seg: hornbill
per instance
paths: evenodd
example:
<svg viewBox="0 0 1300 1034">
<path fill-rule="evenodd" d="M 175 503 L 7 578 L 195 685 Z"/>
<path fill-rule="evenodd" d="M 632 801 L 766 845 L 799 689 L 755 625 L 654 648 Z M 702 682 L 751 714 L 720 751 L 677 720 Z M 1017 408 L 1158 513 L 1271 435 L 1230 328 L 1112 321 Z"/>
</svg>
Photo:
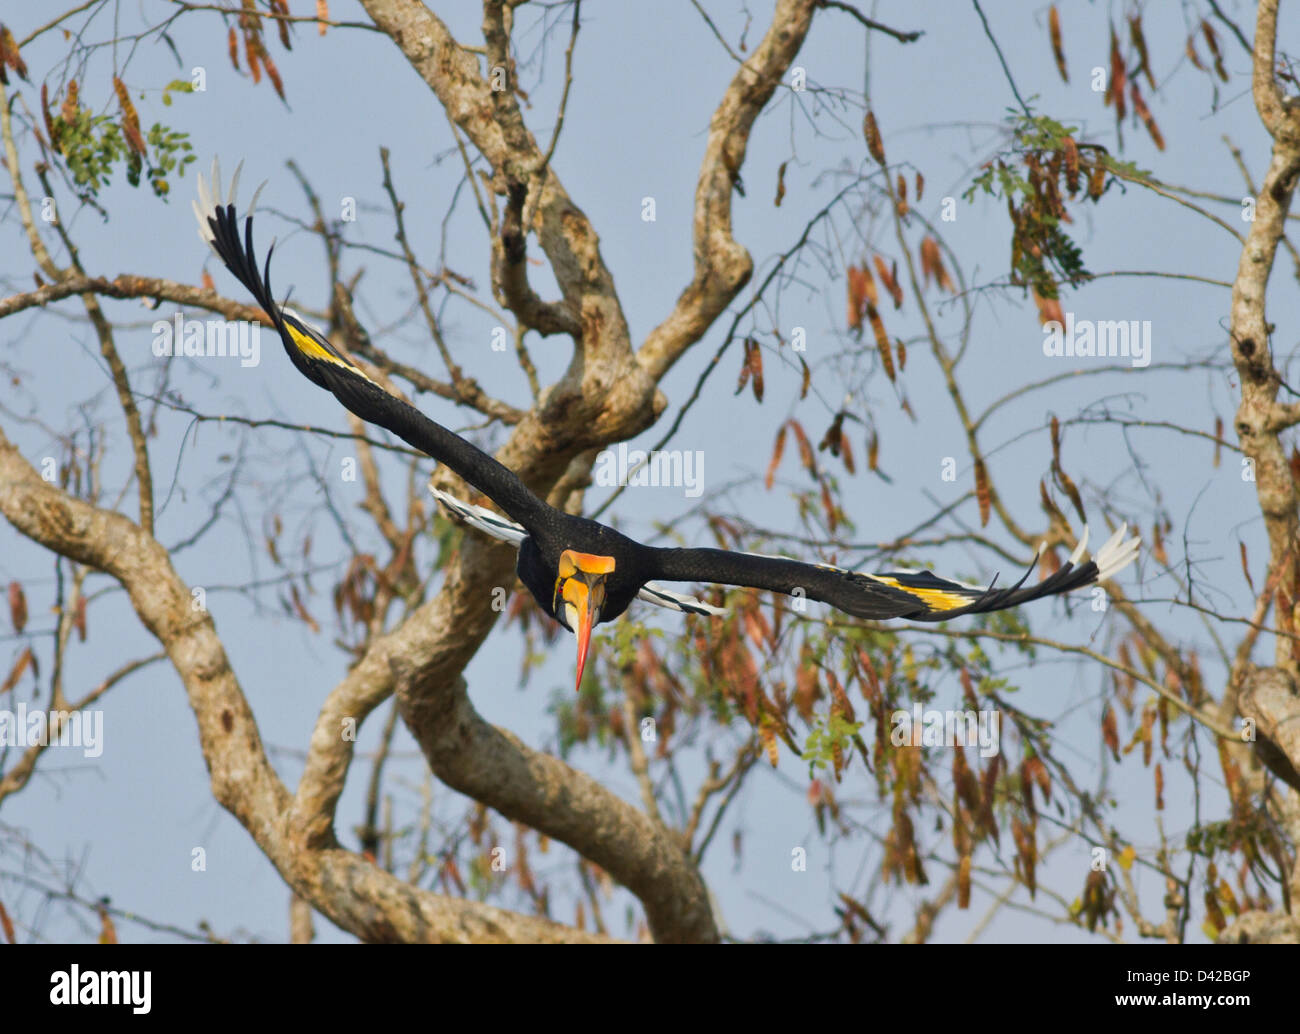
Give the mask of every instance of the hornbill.
<svg viewBox="0 0 1300 1034">
<path fill-rule="evenodd" d="M 1140 540 L 1126 538 L 1123 524 L 1092 559 L 1084 560 L 1088 528 L 1068 561 L 1051 576 L 1026 587 L 1032 564 L 1017 584 L 1006 588 L 972 586 L 938 577 L 929 571 L 869 574 L 785 558 L 707 548 L 658 548 L 644 545 L 596 521 L 561 512 L 535 496 L 512 470 L 383 388 L 292 309 L 275 301 L 268 276 L 273 242 L 260 272 L 255 261 L 251 213 L 244 218 L 242 241 L 234 201 L 238 169 L 225 202 L 221 202 L 220 172 L 214 161 L 211 191 L 199 176 L 199 200 L 194 206 L 202 237 L 273 321 L 293 366 L 363 420 L 382 427 L 449 468 L 493 502 L 506 516 L 462 501 L 434 488 L 437 499 L 475 528 L 518 546 L 517 574 L 544 611 L 577 636 L 577 688 L 581 683 L 593 626 L 620 617 L 635 597 L 681 612 L 721 614 L 723 610 L 661 586 L 656 581 L 716 583 L 750 587 L 821 601 L 857 618 L 943 621 L 965 614 L 998 610 L 1101 582 L 1134 561 Z"/>
</svg>

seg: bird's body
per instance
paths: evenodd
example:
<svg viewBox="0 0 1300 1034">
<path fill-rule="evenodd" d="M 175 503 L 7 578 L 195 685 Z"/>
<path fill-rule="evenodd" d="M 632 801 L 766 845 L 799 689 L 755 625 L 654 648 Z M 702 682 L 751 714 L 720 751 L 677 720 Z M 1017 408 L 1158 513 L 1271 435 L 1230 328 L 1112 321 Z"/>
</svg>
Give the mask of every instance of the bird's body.
<svg viewBox="0 0 1300 1034">
<path fill-rule="evenodd" d="M 556 575 L 561 555 L 567 550 L 577 549 L 590 555 L 613 558 L 613 569 L 605 579 L 605 602 L 601 609 L 601 621 L 609 621 L 621 616 L 636 597 L 646 581 L 637 574 L 649 569 L 653 550 L 605 525 L 585 518 L 559 513 L 561 520 L 539 532 L 533 532 L 521 543 L 517 568 L 520 579 L 548 614 L 566 624 L 564 617 L 556 612 L 553 603 Z"/>
<path fill-rule="evenodd" d="M 195 207 L 201 235 L 270 316 L 295 367 L 363 420 L 381 426 L 448 467 L 492 501 L 506 517 L 434 490 L 436 497 L 471 526 L 518 546 L 517 575 L 546 613 L 578 635 L 580 684 L 592 627 L 621 616 L 637 597 L 662 607 L 692 613 L 721 614 L 721 609 L 658 585 L 658 581 L 707 582 L 756 588 L 823 602 L 858 618 L 942 621 L 965 614 L 1003 609 L 1105 580 L 1134 560 L 1139 540 L 1125 538 L 1123 525 L 1091 560 L 1084 560 L 1087 528 L 1069 561 L 1047 578 L 1025 588 L 1029 572 L 1010 588 L 970 586 L 938 577 L 929 571 L 869 574 L 784 558 L 706 548 L 658 548 L 644 545 L 599 522 L 559 511 L 534 495 L 513 471 L 383 388 L 292 310 L 275 303 L 269 280 L 270 249 L 261 272 L 255 264 L 251 215 L 246 217 L 241 241 L 234 203 L 234 182 L 227 203 L 221 203 L 219 174 L 214 163 L 212 195 L 199 177 L 200 202 Z"/>
</svg>

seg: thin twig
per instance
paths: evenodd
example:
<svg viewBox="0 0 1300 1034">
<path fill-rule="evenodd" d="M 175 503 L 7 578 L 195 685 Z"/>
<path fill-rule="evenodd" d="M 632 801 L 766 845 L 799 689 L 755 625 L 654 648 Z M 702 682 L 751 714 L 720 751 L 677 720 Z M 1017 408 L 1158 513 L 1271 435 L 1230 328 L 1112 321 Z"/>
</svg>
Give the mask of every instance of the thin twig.
<svg viewBox="0 0 1300 1034">
<path fill-rule="evenodd" d="M 987 19 L 978 0 L 972 0 L 974 7 L 980 18 L 986 35 L 994 48 L 1008 83 L 1016 99 L 1027 117 L 1032 117 L 1032 112 L 1019 92 L 1002 50 L 992 31 Z"/>
</svg>

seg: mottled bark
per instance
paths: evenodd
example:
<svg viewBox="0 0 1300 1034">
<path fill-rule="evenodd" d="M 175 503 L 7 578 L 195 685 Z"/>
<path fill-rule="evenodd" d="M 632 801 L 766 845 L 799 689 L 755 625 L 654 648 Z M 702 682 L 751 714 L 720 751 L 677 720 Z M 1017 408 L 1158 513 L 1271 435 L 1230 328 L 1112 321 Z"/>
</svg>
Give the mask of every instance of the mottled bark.
<svg viewBox="0 0 1300 1034">
<path fill-rule="evenodd" d="M 1295 98 L 1285 98 L 1275 75 L 1278 0 L 1263 0 L 1258 6 L 1253 50 L 1252 91 L 1258 115 L 1273 140 L 1269 166 L 1255 200 L 1255 211 L 1233 284 L 1230 315 L 1230 347 L 1242 390 L 1235 425 L 1243 453 L 1253 464 L 1257 496 L 1269 543 L 1269 586 L 1275 586 L 1274 608 L 1279 629 L 1284 633 L 1296 632 L 1300 603 L 1294 592 L 1300 567 L 1300 522 L 1297 518 L 1297 487 L 1280 436 L 1300 419 L 1296 406 L 1277 402 L 1281 379 L 1274 365 L 1266 306 L 1267 288 L 1300 175 L 1300 111 Z M 1277 636 L 1275 668 L 1256 669 L 1241 663 L 1221 705 L 1255 722 L 1255 752 L 1260 761 L 1286 784 L 1279 811 L 1293 843 L 1300 840 L 1300 699 L 1296 694 L 1296 677 L 1300 669 L 1300 653 L 1291 634 Z M 1300 884 L 1300 860 L 1290 876 L 1292 916 L 1253 913 L 1239 918 L 1220 938 L 1220 943 L 1296 940 L 1300 906 L 1295 890 Z"/>
<path fill-rule="evenodd" d="M 1258 113 L 1273 139 L 1270 163 L 1260 189 L 1232 291 L 1229 332 L 1232 355 L 1241 382 L 1241 398 L 1234 423 L 1243 453 L 1253 464 L 1257 495 L 1270 546 L 1269 571 L 1280 571 L 1276 607 L 1281 628 L 1295 629 L 1298 600 L 1291 598 L 1298 565 L 1296 488 L 1280 438 L 1281 431 L 1295 422 L 1294 414 L 1276 402 L 1280 382 L 1271 351 L 1271 329 L 1266 316 L 1266 290 L 1300 173 L 1300 109 L 1283 101 L 1274 73 L 1277 21 L 1277 0 L 1265 0 L 1259 5 L 1254 49 L 1253 92 Z M 1277 663 L 1295 675 L 1300 669 L 1300 660 L 1289 637 L 1277 638 Z"/>
</svg>

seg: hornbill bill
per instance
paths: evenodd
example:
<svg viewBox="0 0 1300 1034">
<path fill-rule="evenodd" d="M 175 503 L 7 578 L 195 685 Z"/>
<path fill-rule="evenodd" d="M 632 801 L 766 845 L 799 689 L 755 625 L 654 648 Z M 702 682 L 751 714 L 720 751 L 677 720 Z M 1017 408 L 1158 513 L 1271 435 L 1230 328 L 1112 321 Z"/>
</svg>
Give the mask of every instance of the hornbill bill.
<svg viewBox="0 0 1300 1034">
<path fill-rule="evenodd" d="M 517 574 L 544 611 L 577 636 L 577 684 L 580 688 L 593 626 L 619 617 L 636 597 L 681 612 L 720 614 L 725 611 L 661 586 L 656 581 L 716 583 L 757 588 L 821 601 L 858 618 L 944 621 L 957 616 L 1004 609 L 1106 580 L 1133 561 L 1140 540 L 1126 539 L 1123 525 L 1092 559 L 1084 560 L 1088 528 L 1067 563 L 1047 578 L 1026 587 L 1033 564 L 1017 584 L 1007 588 L 972 586 L 941 578 L 928 571 L 869 574 L 784 558 L 706 548 L 656 548 L 639 543 L 596 521 L 561 512 L 535 496 L 512 470 L 383 388 L 295 312 L 274 300 L 268 273 L 273 242 L 260 272 L 255 261 L 251 213 L 245 217 L 241 239 L 234 200 L 238 169 L 225 202 L 221 202 L 220 174 L 214 161 L 211 194 L 200 175 L 199 200 L 194 206 L 202 237 L 258 302 L 278 331 L 290 360 L 305 377 L 328 391 L 362 420 L 382 427 L 451 469 L 495 504 L 507 517 L 432 489 L 441 502 L 475 528 L 518 546 Z"/>
</svg>

